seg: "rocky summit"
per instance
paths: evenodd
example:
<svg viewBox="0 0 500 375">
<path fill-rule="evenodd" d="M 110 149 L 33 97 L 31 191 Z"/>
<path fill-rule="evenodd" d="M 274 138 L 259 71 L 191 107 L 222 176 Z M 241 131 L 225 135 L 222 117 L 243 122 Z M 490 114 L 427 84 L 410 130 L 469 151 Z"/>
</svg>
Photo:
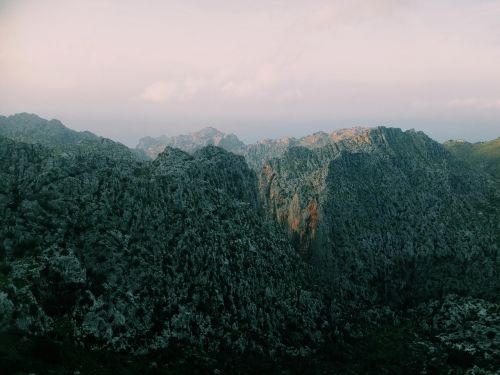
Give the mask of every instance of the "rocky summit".
<svg viewBox="0 0 500 375">
<path fill-rule="evenodd" d="M 208 127 L 199 131 L 185 135 L 173 136 L 174 137 L 161 136 L 156 138 L 148 137 L 142 138 L 136 148 L 138 150 L 143 152 L 152 159 L 155 159 L 167 146 L 170 147 L 178 148 L 189 153 L 191 153 L 203 147 L 210 145 L 218 146 L 232 152 L 240 153 L 245 145 L 233 134 L 225 134 L 212 127 Z"/>
<path fill-rule="evenodd" d="M 0 362 L 5 373 L 227 373 L 316 373 L 495 374 L 500 367 L 500 190 L 490 156 L 477 163 L 476 151 L 457 151 L 457 144 L 439 144 L 421 132 L 380 127 L 344 129 L 329 134 L 321 132 L 297 139 L 265 140 L 249 145 L 210 127 L 187 136 L 143 138 L 136 150 L 87 132 L 74 132 L 55 120 L 47 121 L 32 114 L 0 117 Z M 498 142 L 486 147 L 488 156 L 498 151 Z"/>
</svg>

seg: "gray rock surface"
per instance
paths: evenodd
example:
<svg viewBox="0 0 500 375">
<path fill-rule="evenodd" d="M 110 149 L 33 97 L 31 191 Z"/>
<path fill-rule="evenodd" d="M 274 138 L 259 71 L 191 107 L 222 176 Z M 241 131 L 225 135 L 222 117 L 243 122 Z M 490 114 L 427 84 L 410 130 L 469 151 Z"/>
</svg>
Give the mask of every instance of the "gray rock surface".
<svg viewBox="0 0 500 375">
<path fill-rule="evenodd" d="M 208 127 L 199 131 L 184 135 L 170 137 L 162 136 L 156 138 L 150 137 L 145 137 L 140 140 L 136 149 L 143 151 L 150 159 L 155 159 L 167 146 L 180 149 L 189 153 L 192 153 L 199 149 L 209 145 L 218 146 L 234 153 L 241 153 L 245 145 L 233 134 L 225 134 L 212 127 Z"/>
</svg>

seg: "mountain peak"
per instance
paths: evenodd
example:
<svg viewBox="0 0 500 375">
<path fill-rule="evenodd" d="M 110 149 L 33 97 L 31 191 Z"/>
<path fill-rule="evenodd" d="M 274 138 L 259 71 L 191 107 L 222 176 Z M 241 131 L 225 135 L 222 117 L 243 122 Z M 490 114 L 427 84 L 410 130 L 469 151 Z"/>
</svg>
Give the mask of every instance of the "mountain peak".
<svg viewBox="0 0 500 375">
<path fill-rule="evenodd" d="M 216 135 L 224 135 L 226 134 L 213 127 L 209 126 L 206 127 L 196 132 L 190 133 L 191 135 L 196 134 L 209 136 Z"/>
<path fill-rule="evenodd" d="M 199 149 L 209 145 L 218 146 L 230 152 L 237 152 L 242 150 L 246 146 L 233 134 L 227 134 L 220 131 L 213 127 L 209 126 L 198 131 L 187 134 L 171 137 L 163 136 L 156 138 L 146 137 L 141 139 L 136 148 L 144 151 L 150 158 L 154 159 L 168 146 L 181 149 L 182 150 L 189 153 L 193 153 Z"/>
<path fill-rule="evenodd" d="M 8 138 L 18 141 L 28 143 L 37 143 L 47 145 L 77 144 L 83 141 L 97 140 L 99 137 L 87 131 L 83 132 L 74 131 L 68 128 L 57 119 L 47 120 L 40 117 L 35 114 L 27 113 L 19 113 L 6 117 L 0 117 L 0 134 Z"/>
</svg>

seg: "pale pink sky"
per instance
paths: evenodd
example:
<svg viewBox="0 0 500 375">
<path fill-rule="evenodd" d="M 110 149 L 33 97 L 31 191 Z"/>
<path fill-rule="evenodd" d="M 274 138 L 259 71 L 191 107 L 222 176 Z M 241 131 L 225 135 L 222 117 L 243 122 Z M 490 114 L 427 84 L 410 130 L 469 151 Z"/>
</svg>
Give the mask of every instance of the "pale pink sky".
<svg viewBox="0 0 500 375">
<path fill-rule="evenodd" d="M 62 120 L 69 127 L 89 130 L 133 145 L 140 136 L 185 133 L 209 125 L 238 134 L 245 140 L 286 135 L 303 135 L 319 130 L 330 131 L 338 127 L 383 125 L 419 129 L 440 140 L 449 138 L 488 139 L 500 136 L 500 0 L 353 0 L 345 1 L 269 0 L 217 1 L 47 0 L 0 0 L 0 114 L 5 115 L 24 111 Z"/>
</svg>

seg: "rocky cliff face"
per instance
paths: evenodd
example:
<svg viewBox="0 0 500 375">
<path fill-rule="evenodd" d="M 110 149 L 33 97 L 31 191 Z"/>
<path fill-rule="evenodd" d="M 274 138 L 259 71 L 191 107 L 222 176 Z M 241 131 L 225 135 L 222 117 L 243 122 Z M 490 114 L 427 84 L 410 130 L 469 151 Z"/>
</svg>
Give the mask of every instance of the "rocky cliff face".
<svg viewBox="0 0 500 375">
<path fill-rule="evenodd" d="M 393 303 L 407 305 L 451 292 L 492 296 L 499 291 L 498 212 L 493 203 L 497 192 L 484 176 L 468 169 L 449 155 L 443 147 L 423 134 L 411 131 L 406 132 L 396 129 L 377 128 L 371 130 L 367 129 L 319 148 L 291 147 L 281 157 L 269 160 L 263 167 L 260 182 L 260 194 L 269 215 L 286 228 L 293 243 L 303 257 L 313 263 L 334 295 L 353 301 L 358 299 L 370 303 Z"/>
</svg>

